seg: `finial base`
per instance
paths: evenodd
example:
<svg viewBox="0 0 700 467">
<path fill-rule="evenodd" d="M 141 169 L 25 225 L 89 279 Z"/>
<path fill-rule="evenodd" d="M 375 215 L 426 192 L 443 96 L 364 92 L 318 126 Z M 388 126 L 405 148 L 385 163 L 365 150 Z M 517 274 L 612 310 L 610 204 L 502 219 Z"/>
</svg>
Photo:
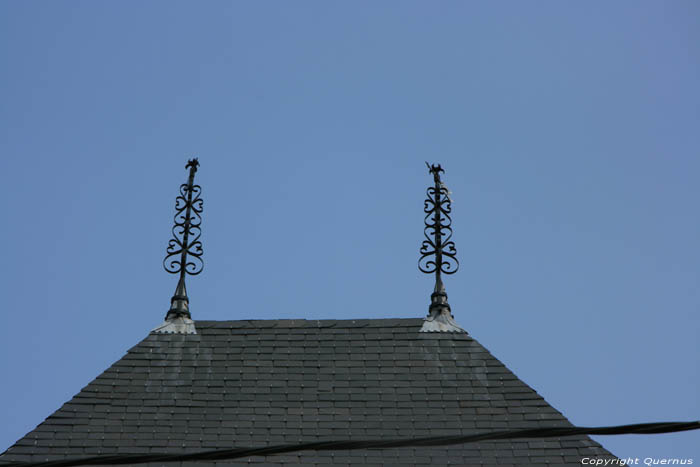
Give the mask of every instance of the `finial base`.
<svg viewBox="0 0 700 467">
<path fill-rule="evenodd" d="M 189 301 L 187 294 L 184 277 L 180 277 L 176 289 L 174 296 L 171 299 L 171 306 L 165 317 L 166 321 L 177 318 L 183 318 L 192 319 L 189 310 Z"/>
<path fill-rule="evenodd" d="M 419 332 L 467 332 L 456 323 L 451 313 L 451 309 L 447 299 L 447 295 L 440 279 L 436 284 L 435 291 L 431 295 L 431 304 L 429 308 L 429 313 L 424 322 Z"/>
<path fill-rule="evenodd" d="M 461 332 L 467 334 L 467 332 L 456 323 L 450 311 L 449 307 L 445 308 L 441 308 L 435 307 L 436 308 L 431 308 L 430 313 L 425 319 L 423 324 L 419 332 Z"/>
<path fill-rule="evenodd" d="M 188 309 L 188 304 L 187 300 L 177 299 L 173 298 L 171 307 L 168 311 L 165 318 L 167 320 L 178 318 L 186 318 L 191 319 L 191 315 Z"/>
</svg>

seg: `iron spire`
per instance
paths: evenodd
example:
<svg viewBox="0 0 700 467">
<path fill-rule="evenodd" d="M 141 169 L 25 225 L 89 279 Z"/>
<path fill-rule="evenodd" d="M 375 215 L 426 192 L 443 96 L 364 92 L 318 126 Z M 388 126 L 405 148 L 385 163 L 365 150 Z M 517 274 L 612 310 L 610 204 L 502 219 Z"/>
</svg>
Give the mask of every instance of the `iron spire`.
<svg viewBox="0 0 700 467">
<path fill-rule="evenodd" d="M 171 306 L 166 315 L 166 322 L 178 318 L 190 319 L 189 302 L 186 289 L 185 280 L 186 275 L 198 275 L 203 269 L 201 233 L 201 215 L 203 208 L 203 201 L 200 197 L 201 187 L 193 183 L 195 174 L 199 165 L 198 158 L 189 160 L 185 167 L 189 171 L 188 181 L 180 186 L 180 194 L 176 199 L 176 213 L 174 217 L 174 225 L 172 229 L 173 238 L 169 241 L 163 265 L 167 272 L 179 275 L 179 279 L 173 296 L 171 300 Z"/>
<path fill-rule="evenodd" d="M 451 204 L 450 193 L 445 184 L 441 181 L 440 174 L 446 171 L 439 165 L 431 165 L 426 162 L 429 172 L 433 175 L 434 185 L 427 189 L 427 197 L 424 204 L 425 219 L 424 235 L 426 239 L 422 243 L 420 251 L 421 256 L 418 263 L 420 271 L 429 274 L 435 273 L 435 286 L 431 298 L 428 316 L 425 321 L 421 331 L 447 331 L 466 332 L 454 322 L 441 274 L 451 275 L 459 269 L 459 262 L 456 257 L 455 243 L 451 239 L 452 235 Z"/>
</svg>

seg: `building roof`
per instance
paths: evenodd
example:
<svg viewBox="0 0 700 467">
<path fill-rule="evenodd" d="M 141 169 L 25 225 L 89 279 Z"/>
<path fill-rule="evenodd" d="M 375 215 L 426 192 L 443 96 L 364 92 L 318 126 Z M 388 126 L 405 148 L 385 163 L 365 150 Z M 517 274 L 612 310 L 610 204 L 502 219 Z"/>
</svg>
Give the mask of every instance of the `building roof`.
<svg viewBox="0 0 700 467">
<path fill-rule="evenodd" d="M 0 461 L 40 461 L 112 453 L 177 452 L 327 440 L 401 438 L 478 433 L 483 431 L 571 425 L 566 418 L 518 378 L 470 335 L 460 332 L 419 332 L 423 319 L 196 321 L 196 334 L 151 333 L 46 420 L 0 456 Z M 306 451 L 277 456 L 249 458 L 225 462 L 218 465 L 240 465 L 248 463 L 323 465 L 569 464 L 579 466 L 582 457 L 613 456 L 587 436 L 533 440 L 508 440 L 430 448 L 407 448 L 319 452 Z"/>
</svg>

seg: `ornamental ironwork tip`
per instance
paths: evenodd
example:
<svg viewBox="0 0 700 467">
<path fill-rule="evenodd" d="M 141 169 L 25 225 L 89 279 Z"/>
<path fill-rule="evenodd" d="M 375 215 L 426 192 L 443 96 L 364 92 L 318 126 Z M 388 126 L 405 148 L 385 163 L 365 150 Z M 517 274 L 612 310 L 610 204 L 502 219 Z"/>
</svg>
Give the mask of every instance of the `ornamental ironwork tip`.
<svg viewBox="0 0 700 467">
<path fill-rule="evenodd" d="M 441 165 L 430 164 L 426 162 L 429 172 L 433 175 L 434 185 L 427 189 L 427 197 L 424 203 L 425 222 L 424 233 L 425 239 L 421 244 L 418 266 L 420 271 L 427 274 L 435 274 L 435 286 L 431 298 L 428 315 L 421 331 L 452 331 L 465 332 L 453 320 L 441 274 L 452 275 L 459 269 L 459 262 L 456 257 L 456 248 L 452 236 L 451 202 L 450 193 L 446 185 L 442 182 L 440 174 L 445 172 Z"/>
<path fill-rule="evenodd" d="M 201 214 L 203 210 L 203 201 L 201 197 L 201 187 L 193 183 L 199 164 L 198 158 L 189 159 L 185 167 L 189 171 L 188 181 L 180 186 L 180 193 L 176 199 L 175 208 L 174 225 L 172 229 L 172 238 L 169 240 L 163 264 L 165 271 L 174 274 L 179 274 L 179 278 L 174 295 L 171 300 L 171 306 L 166 315 L 166 321 L 178 318 L 190 319 L 189 302 L 186 289 L 185 280 L 186 275 L 198 275 L 203 269 L 201 233 Z"/>
</svg>

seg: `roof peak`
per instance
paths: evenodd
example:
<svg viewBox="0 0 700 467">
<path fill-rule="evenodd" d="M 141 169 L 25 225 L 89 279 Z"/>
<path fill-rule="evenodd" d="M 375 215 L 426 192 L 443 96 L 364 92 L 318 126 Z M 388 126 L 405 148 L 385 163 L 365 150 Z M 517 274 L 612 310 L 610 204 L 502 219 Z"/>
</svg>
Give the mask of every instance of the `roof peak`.
<svg viewBox="0 0 700 467">
<path fill-rule="evenodd" d="M 553 426 L 570 427 L 569 421 L 498 361 L 483 345 L 465 333 L 418 333 L 423 319 L 339 320 L 266 320 L 227 322 L 197 321 L 197 335 L 151 333 L 46 420 L 0 456 L 0 461 L 56 460 L 120 452 L 122 448 L 144 452 L 191 452 L 231 448 L 232 439 L 239 446 L 258 446 L 312 442 L 333 439 L 424 437 L 493 430 L 534 429 Z M 561 464 L 563 455 L 574 464 L 584 457 L 611 456 L 590 439 L 584 436 L 562 440 L 555 438 L 529 445 L 515 440 L 497 440 L 471 446 L 423 447 L 374 450 L 303 452 L 260 460 L 288 465 L 435 465 L 474 465 L 480 460 L 509 465 L 526 465 L 536 458 L 538 464 Z"/>
</svg>

